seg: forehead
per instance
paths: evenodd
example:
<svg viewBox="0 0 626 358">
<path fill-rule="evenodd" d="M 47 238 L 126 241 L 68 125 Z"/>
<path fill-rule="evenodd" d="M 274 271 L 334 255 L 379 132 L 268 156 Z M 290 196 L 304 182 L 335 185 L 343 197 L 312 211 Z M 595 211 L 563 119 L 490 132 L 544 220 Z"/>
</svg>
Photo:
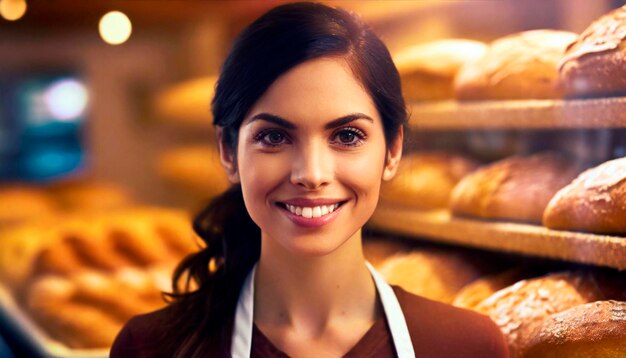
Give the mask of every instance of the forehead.
<svg viewBox="0 0 626 358">
<path fill-rule="evenodd" d="M 259 113 L 266 112 L 299 122 L 322 121 L 331 120 L 352 113 L 363 113 L 378 121 L 379 115 L 371 97 L 353 74 L 345 60 L 340 58 L 320 58 L 305 62 L 291 69 L 277 79 L 259 99 L 252 108 L 247 117 L 249 118 Z"/>
</svg>

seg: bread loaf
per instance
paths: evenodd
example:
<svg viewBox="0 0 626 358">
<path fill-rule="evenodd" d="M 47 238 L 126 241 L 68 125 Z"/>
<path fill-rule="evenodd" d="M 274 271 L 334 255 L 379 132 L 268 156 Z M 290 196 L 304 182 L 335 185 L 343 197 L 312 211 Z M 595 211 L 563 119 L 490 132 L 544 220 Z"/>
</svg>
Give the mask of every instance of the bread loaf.
<svg viewBox="0 0 626 358">
<path fill-rule="evenodd" d="M 532 358 L 575 357 L 586 357 L 603 358 L 626 357 L 626 302 L 616 301 L 598 301 L 573 307 L 562 312 L 551 315 L 542 323 L 534 333 L 523 353 L 523 357 Z"/>
<path fill-rule="evenodd" d="M 411 153 L 402 159 L 395 177 L 391 181 L 383 183 L 381 190 L 381 203 L 423 210 L 443 209 L 448 207 L 452 190 L 459 180 L 471 172 L 478 166 L 476 162 L 462 156 L 443 152 Z"/>
<path fill-rule="evenodd" d="M 482 56 L 486 49 L 486 45 L 478 41 L 463 39 L 443 39 L 409 47 L 395 54 L 393 58 L 402 80 L 402 88 L 405 98 L 410 101 L 437 100 L 454 98 L 453 81 L 456 74 L 463 64 L 474 61 Z"/>
<path fill-rule="evenodd" d="M 577 41 L 570 45 L 558 65 L 560 86 L 568 97 L 591 97 L 621 95 L 626 94 L 626 5 L 601 17 L 595 21 L 578 37 Z"/>
<path fill-rule="evenodd" d="M 626 157 L 606 162 L 581 174 L 568 185 L 557 192 L 546 207 L 543 217 L 543 225 L 553 229 L 574 230 L 598 233 L 610 233 L 621 234 L 626 233 Z"/>
<path fill-rule="evenodd" d="M 564 53 L 567 46 L 576 40 L 577 35 L 570 32 L 551 30 L 533 30 L 513 34 L 499 39 L 490 44 L 485 55 L 478 60 L 470 63 L 461 68 L 455 79 L 454 85 L 457 98 L 464 100 L 526 99 L 543 99 L 558 98 L 562 96 L 558 86 L 558 78 L 557 65 Z"/>
<path fill-rule="evenodd" d="M 517 156 L 507 158 L 480 168 L 462 179 L 453 190 L 451 197 L 450 206 L 453 213 L 457 215 L 473 216 L 490 219 L 501 219 L 537 223 L 541 222 L 544 209 L 554 194 L 572 180 L 580 171 L 578 166 L 557 154 L 545 152 L 525 157 Z"/>
</svg>

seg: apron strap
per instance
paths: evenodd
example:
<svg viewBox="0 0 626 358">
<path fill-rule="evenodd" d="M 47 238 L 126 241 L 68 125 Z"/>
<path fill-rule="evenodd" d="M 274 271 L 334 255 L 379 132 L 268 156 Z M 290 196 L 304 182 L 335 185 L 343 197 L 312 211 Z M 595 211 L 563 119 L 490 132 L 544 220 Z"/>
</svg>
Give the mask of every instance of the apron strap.
<svg viewBox="0 0 626 358">
<path fill-rule="evenodd" d="M 231 356 L 234 358 L 249 358 L 251 354 L 252 343 L 253 321 L 254 286 L 254 280 L 257 264 L 255 264 L 245 280 L 238 301 L 236 309 L 235 320 L 232 334 L 231 345 Z"/>
<path fill-rule="evenodd" d="M 415 358 L 415 353 L 405 318 L 398 300 L 392 288 L 376 270 L 372 266 L 369 262 L 365 262 L 373 278 L 379 295 L 381 300 L 386 317 L 391 333 L 395 348 L 399 358 Z"/>
</svg>

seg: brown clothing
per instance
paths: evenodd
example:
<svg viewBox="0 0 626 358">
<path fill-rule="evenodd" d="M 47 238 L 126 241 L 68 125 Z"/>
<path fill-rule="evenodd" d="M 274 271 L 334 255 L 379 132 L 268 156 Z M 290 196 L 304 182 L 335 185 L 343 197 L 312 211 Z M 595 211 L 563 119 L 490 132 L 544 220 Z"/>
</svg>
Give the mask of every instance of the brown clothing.
<svg viewBox="0 0 626 358">
<path fill-rule="evenodd" d="M 414 295 L 397 286 L 392 286 L 399 302 L 406 320 L 416 356 L 421 357 L 491 357 L 495 358 L 508 357 L 508 350 L 503 336 L 498 327 L 487 317 L 477 313 Z M 118 335 L 111 350 L 111 357 L 147 357 L 145 347 L 159 346 L 155 338 L 162 334 L 158 330 L 162 326 L 165 309 L 152 313 L 135 317 L 129 321 Z M 374 324 L 351 350 L 347 353 L 345 357 L 396 357 L 395 351 L 389 328 L 385 316 Z M 253 329 L 252 342 L 252 357 L 263 358 L 287 357 L 287 355 L 272 344 L 255 325 Z M 224 352 L 229 352 L 231 342 L 225 342 Z"/>
</svg>

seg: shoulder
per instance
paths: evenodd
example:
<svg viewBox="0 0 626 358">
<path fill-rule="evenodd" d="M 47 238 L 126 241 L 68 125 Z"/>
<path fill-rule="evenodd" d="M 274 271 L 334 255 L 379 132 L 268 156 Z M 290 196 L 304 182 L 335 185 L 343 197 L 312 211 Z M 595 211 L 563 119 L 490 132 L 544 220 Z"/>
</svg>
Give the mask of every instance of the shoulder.
<svg viewBox="0 0 626 358">
<path fill-rule="evenodd" d="M 478 313 L 422 297 L 412 294 L 397 286 L 392 286 L 403 311 L 416 352 L 417 356 L 474 357 L 508 357 L 508 349 L 504 337 L 497 325 L 488 317 Z"/>
<path fill-rule="evenodd" d="M 111 349 L 110 357 L 114 358 L 135 357 L 147 357 L 152 355 L 150 353 L 157 347 L 154 346 L 165 333 L 161 327 L 165 327 L 171 310 L 167 307 L 160 310 L 145 314 L 136 316 L 129 320 L 118 334 Z"/>
</svg>

